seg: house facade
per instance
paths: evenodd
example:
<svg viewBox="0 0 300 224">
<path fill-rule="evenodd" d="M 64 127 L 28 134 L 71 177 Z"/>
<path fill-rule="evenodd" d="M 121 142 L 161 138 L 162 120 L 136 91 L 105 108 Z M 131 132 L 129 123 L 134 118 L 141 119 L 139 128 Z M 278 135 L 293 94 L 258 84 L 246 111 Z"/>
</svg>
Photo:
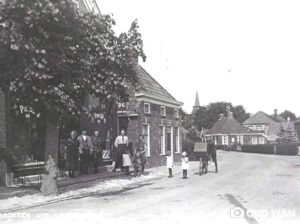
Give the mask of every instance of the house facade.
<svg viewBox="0 0 300 224">
<path fill-rule="evenodd" d="M 228 111 L 225 117 L 222 113 L 219 118 L 219 119 L 213 126 L 204 136 L 208 139 L 212 139 L 215 145 L 220 147 L 230 148 L 234 148 L 238 145 L 261 144 L 265 144 L 265 137 L 258 133 L 248 128 L 241 125 L 238 121 L 234 119 L 232 111 Z"/>
<path fill-rule="evenodd" d="M 139 135 L 142 135 L 147 145 L 147 150 L 148 164 L 150 167 L 155 166 L 159 166 L 165 164 L 165 156 L 168 151 L 174 155 L 174 159 L 177 160 L 180 158 L 182 143 L 183 132 L 180 111 L 181 111 L 182 103 L 178 101 L 166 90 L 149 74 L 143 69 L 140 65 L 136 64 L 136 68 L 138 77 L 141 87 L 139 91 L 132 91 L 131 96 L 129 101 L 124 103 L 119 103 L 117 116 L 118 118 L 118 132 L 124 129 L 128 136 L 130 146 L 134 149 L 138 140 Z"/>
<path fill-rule="evenodd" d="M 248 128 L 259 133 L 264 136 L 268 144 L 269 143 L 276 143 L 277 138 L 281 128 L 282 127 L 285 129 L 290 128 L 291 130 L 295 130 L 295 127 L 294 122 L 288 121 L 284 119 L 284 118 L 277 114 L 277 110 L 275 110 L 273 115 L 269 115 L 261 111 L 260 111 L 253 115 L 249 118 L 243 123 L 243 126 Z"/>
</svg>

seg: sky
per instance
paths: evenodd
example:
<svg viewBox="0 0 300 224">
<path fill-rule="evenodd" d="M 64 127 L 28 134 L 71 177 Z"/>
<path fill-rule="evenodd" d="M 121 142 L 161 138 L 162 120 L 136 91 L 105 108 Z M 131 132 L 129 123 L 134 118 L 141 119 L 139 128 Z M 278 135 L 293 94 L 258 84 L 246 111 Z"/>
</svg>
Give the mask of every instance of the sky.
<svg viewBox="0 0 300 224">
<path fill-rule="evenodd" d="M 183 109 L 187 112 L 191 112 L 195 99 L 196 90 L 199 92 L 200 105 L 206 105 L 212 102 L 223 101 L 230 102 L 234 105 L 243 105 L 247 111 L 253 114 L 260 110 L 270 114 L 276 109 L 280 112 L 290 110 L 300 116 L 300 90 L 299 86 L 300 62 L 300 1 L 295 0 L 160 0 L 97 0 L 102 14 L 112 14 L 117 23 L 115 28 L 116 34 L 128 30 L 132 21 L 137 18 L 144 43 L 144 48 L 147 58 L 145 64 L 140 60 L 141 65 L 166 89 L 179 101 L 184 103 Z"/>
</svg>

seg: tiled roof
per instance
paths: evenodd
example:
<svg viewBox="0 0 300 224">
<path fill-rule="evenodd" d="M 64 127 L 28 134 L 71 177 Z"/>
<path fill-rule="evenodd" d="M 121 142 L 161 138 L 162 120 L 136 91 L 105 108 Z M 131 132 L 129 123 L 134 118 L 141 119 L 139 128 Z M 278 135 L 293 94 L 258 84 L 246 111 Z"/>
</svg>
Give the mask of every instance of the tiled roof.
<svg viewBox="0 0 300 224">
<path fill-rule="evenodd" d="M 268 124 L 272 122 L 279 122 L 276 119 L 261 111 L 258 112 L 249 118 L 243 123 L 244 125 L 257 124 Z"/>
<path fill-rule="evenodd" d="M 256 132 L 247 128 L 243 126 L 231 116 L 227 116 L 227 117 L 224 116 L 220 118 L 219 119 L 207 133 L 207 135 L 220 134 L 247 134 L 256 133 Z"/>
<path fill-rule="evenodd" d="M 140 81 L 141 89 L 139 92 L 140 94 L 144 94 L 151 97 L 156 99 L 161 100 L 168 102 L 172 102 L 180 104 L 182 104 L 176 100 L 167 90 L 163 87 L 146 71 L 139 65 L 137 63 L 136 68 L 137 72 L 139 81 Z"/>
</svg>

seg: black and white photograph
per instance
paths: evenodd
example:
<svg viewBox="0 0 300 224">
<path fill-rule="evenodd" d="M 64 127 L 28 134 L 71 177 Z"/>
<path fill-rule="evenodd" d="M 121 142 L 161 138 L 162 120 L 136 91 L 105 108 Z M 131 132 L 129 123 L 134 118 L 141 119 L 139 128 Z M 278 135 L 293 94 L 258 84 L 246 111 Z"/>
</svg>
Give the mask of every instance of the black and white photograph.
<svg viewBox="0 0 300 224">
<path fill-rule="evenodd" d="M 191 224 L 195 223 L 266 224 L 300 224 L 300 104 L 297 97 L 300 93 L 300 2 L 295 0 L 61 0 L 0 0 L 0 224 L 7 224 L 128 224 Z"/>
</svg>

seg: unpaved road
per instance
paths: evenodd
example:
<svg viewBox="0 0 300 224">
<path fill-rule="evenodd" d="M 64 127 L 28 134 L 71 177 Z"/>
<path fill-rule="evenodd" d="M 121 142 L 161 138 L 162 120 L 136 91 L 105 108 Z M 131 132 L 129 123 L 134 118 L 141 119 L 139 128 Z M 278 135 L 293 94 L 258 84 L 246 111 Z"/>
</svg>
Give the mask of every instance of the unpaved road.
<svg viewBox="0 0 300 224">
<path fill-rule="evenodd" d="M 94 196 L 28 209 L 21 211 L 23 218 L 7 220 L 3 223 L 85 223 L 121 223 L 125 224 L 162 223 L 287 223 L 300 223 L 300 156 L 286 156 L 253 154 L 219 151 L 219 173 L 214 173 L 214 168 L 210 165 L 210 171 L 207 175 L 199 176 L 196 171 L 189 171 L 189 179 L 183 179 L 179 176 L 152 181 L 135 189 L 127 189 L 116 194 L 104 196 Z M 236 206 L 242 209 L 237 211 Z"/>
</svg>

